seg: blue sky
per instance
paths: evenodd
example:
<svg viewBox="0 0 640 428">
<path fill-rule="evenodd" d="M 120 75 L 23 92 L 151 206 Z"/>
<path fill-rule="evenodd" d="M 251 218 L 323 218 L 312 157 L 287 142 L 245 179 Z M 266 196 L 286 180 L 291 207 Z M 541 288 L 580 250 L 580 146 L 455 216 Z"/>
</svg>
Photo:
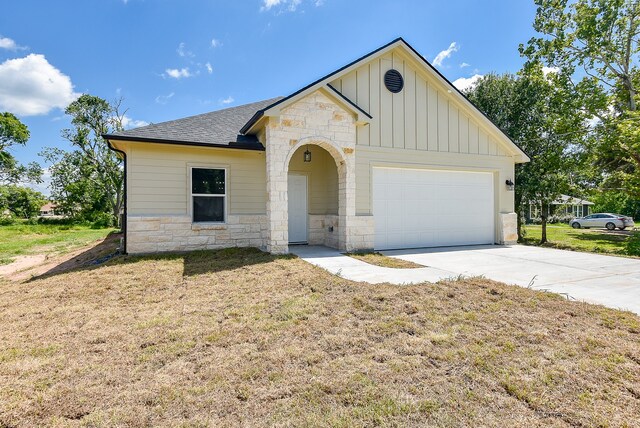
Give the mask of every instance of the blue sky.
<svg viewBox="0 0 640 428">
<path fill-rule="evenodd" d="M 61 0 L 57 1 L 22 0 L 3 3 L 0 19 L 0 111 L 13 111 L 30 128 L 31 138 L 26 147 L 14 148 L 13 153 L 21 162 L 42 161 L 38 154 L 46 146 L 69 147 L 60 136 L 60 130 L 70 125 L 62 109 L 81 92 L 113 100 L 122 95 L 130 127 L 173 119 L 288 94 L 401 35 L 432 63 L 439 56 L 436 67 L 452 81 L 492 72 L 515 72 L 523 65 L 516 48 L 534 34 L 531 26 L 535 12 L 534 2 L 527 0 L 426 0 L 404 1 L 324 0 Z"/>
</svg>

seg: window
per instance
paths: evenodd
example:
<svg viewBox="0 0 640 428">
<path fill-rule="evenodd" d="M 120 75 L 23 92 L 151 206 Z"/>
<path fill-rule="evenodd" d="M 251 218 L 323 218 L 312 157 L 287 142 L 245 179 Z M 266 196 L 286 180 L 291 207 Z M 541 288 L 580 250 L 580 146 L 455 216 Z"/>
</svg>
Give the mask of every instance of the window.
<svg viewBox="0 0 640 428">
<path fill-rule="evenodd" d="M 226 188 L 226 169 L 192 168 L 191 173 L 191 190 L 193 222 L 225 222 Z"/>
</svg>

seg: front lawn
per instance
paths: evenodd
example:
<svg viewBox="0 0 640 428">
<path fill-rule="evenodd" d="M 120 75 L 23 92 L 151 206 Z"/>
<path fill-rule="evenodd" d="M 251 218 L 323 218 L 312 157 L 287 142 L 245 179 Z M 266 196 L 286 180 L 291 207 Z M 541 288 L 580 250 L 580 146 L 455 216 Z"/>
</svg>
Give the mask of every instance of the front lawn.
<svg viewBox="0 0 640 428">
<path fill-rule="evenodd" d="M 412 286 L 372 285 L 347 281 L 293 257 L 275 257 L 249 248 L 151 257 L 120 256 L 101 266 L 95 266 L 24 282 L 0 282 L 0 426 L 192 426 L 331 426 L 336 427 L 397 426 L 638 426 L 640 387 L 640 317 L 631 313 L 568 301 L 556 295 L 501 284 L 478 278 Z"/>
<path fill-rule="evenodd" d="M 589 252 L 614 254 L 621 255 L 625 254 L 624 244 L 630 232 L 617 231 L 608 231 L 604 229 L 573 229 L 568 224 L 559 224 L 547 225 L 547 234 L 548 242 L 544 246 L 555 248 Z M 541 225 L 525 225 L 526 236 L 523 244 L 534 245 L 538 245 L 541 237 Z"/>
<path fill-rule="evenodd" d="M 88 226 L 72 225 L 32 224 L 17 224 L 15 225 L 0 226 L 0 265 L 9 263 L 14 260 L 16 256 L 43 253 L 50 255 L 62 254 L 87 245 L 92 242 L 105 237 L 116 229 L 93 229 Z"/>
<path fill-rule="evenodd" d="M 400 269 L 424 268 L 425 266 L 409 261 L 386 256 L 378 252 L 368 252 L 366 253 L 349 253 L 346 255 L 373 265 L 384 267 Z"/>
</svg>

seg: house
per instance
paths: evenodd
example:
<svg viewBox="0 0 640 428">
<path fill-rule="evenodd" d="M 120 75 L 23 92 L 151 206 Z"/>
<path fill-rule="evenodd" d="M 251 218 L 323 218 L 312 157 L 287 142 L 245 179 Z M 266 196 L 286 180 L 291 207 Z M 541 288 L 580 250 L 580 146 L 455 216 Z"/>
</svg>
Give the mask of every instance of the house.
<svg viewBox="0 0 640 428">
<path fill-rule="evenodd" d="M 57 207 L 57 205 L 51 202 L 48 202 L 40 208 L 39 215 L 41 217 L 54 217 L 58 216 Z"/>
<path fill-rule="evenodd" d="M 126 193 L 126 252 L 133 253 L 188 250 L 252 245 L 273 253 L 287 253 L 291 244 L 325 245 L 345 251 L 482 244 L 507 244 L 517 241 L 513 186 L 515 164 L 529 161 L 527 155 L 401 37 L 289 95 L 104 136 L 110 146 L 125 159 Z"/>
<path fill-rule="evenodd" d="M 548 206 L 548 216 L 555 215 L 563 215 L 575 217 L 581 217 L 589 215 L 591 212 L 591 206 L 595 205 L 594 203 L 580 198 L 562 194 Z M 533 201 L 529 203 L 528 211 L 526 213 L 526 220 L 530 221 L 535 218 L 539 218 L 541 209 L 540 203 Z"/>
</svg>

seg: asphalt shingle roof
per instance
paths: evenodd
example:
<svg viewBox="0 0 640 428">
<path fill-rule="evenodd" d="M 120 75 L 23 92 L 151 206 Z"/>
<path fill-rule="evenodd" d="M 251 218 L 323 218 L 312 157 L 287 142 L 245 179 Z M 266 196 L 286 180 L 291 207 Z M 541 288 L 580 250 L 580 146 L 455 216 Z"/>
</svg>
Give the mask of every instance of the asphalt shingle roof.
<svg viewBox="0 0 640 428">
<path fill-rule="evenodd" d="M 155 124 L 119 132 L 109 135 L 110 140 L 119 137 L 139 139 L 160 140 L 208 145 L 221 145 L 254 146 L 260 144 L 254 136 L 247 136 L 239 135 L 239 131 L 252 117 L 255 113 L 282 99 L 281 97 L 271 99 L 184 118 Z"/>
</svg>

